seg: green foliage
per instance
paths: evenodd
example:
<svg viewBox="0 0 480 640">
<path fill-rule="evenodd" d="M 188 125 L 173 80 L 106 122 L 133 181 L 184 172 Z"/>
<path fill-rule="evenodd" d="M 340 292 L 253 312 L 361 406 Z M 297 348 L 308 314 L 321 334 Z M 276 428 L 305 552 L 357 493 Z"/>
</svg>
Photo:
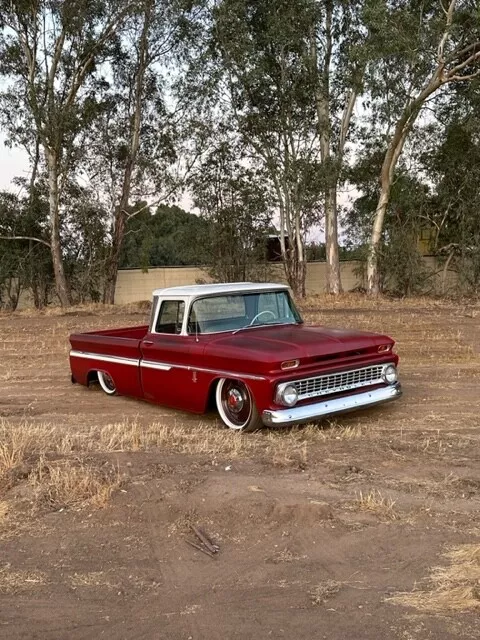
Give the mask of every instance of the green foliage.
<svg viewBox="0 0 480 640">
<path fill-rule="evenodd" d="M 265 238 L 271 225 L 271 211 L 269 203 L 269 194 L 264 175 L 258 170 L 253 169 L 242 155 L 242 150 L 224 141 L 205 156 L 197 171 L 192 174 L 190 184 L 194 197 L 194 203 L 208 223 L 207 243 L 211 275 L 218 281 L 230 282 L 263 279 L 265 270 L 259 272 L 259 265 L 264 264 L 266 259 Z"/>
<path fill-rule="evenodd" d="M 8 134 L 8 142 L 31 149 L 38 138 L 59 155 L 60 173 L 68 171 L 84 150 L 80 144 L 76 144 L 80 136 L 95 118 L 99 107 L 95 95 L 103 79 L 96 71 L 115 49 L 117 41 L 114 36 L 116 28 L 126 14 L 128 3 L 121 1 L 77 0 L 66 2 L 51 2 L 43 0 L 37 3 L 2 0 L 0 4 L 0 24 L 3 28 L 0 39 L 0 74 L 6 78 L 0 97 L 1 107 L 1 122 Z"/>
<path fill-rule="evenodd" d="M 430 206 L 428 187 L 418 179 L 409 174 L 403 165 L 397 173 L 392 189 L 385 225 L 383 239 L 378 251 L 381 288 L 396 295 L 412 295 L 425 290 L 426 282 L 426 272 L 419 247 L 420 231 L 425 224 L 424 220 L 425 212 Z M 356 248 L 363 261 L 367 256 L 367 245 L 379 192 L 378 174 L 381 161 L 381 153 L 374 144 L 369 154 L 364 155 L 351 173 L 352 178 L 363 193 L 354 203 L 352 208 L 344 218 L 347 235 L 347 245 L 351 250 Z"/>
<path fill-rule="evenodd" d="M 210 236 L 209 224 L 203 219 L 176 206 L 160 205 L 153 215 L 150 208 L 143 203 L 144 209 L 129 219 L 120 259 L 120 268 L 143 268 L 163 266 L 198 265 L 208 264 L 211 258 L 208 248 L 208 240 Z"/>
<path fill-rule="evenodd" d="M 47 225 L 48 205 L 43 197 L 37 193 L 33 194 L 32 200 L 28 197 L 19 197 L 12 192 L 0 192 L 0 237 L 23 237 L 27 239 L 9 240 L 0 238 L 0 308 L 5 307 L 11 309 L 16 309 L 21 292 L 28 290 L 32 293 L 36 306 L 44 306 L 47 302 L 49 296 L 53 274 L 51 264 L 51 256 L 48 246 L 33 240 L 37 238 L 48 242 Z"/>
<path fill-rule="evenodd" d="M 14 307 L 20 290 L 30 287 L 38 304 L 46 304 L 51 293 L 53 269 L 48 244 L 59 249 L 52 257 L 63 264 L 75 300 L 98 299 L 107 282 L 113 283 L 119 255 L 122 268 L 213 263 L 214 278 L 228 280 L 263 278 L 265 236 L 277 225 L 288 237 L 283 257 L 289 282 L 300 296 L 304 289 L 304 259 L 325 257 L 325 247 L 306 243 L 311 228 L 322 223 L 324 201 L 333 202 L 337 188 L 348 179 L 360 194 L 345 220 L 350 245 L 341 255 L 347 258 L 367 246 L 379 198 L 379 175 L 389 202 L 379 256 L 384 289 L 407 295 L 424 288 L 425 280 L 417 242 L 423 230 L 432 234 L 432 248 L 457 270 L 467 290 L 480 290 L 479 182 L 480 178 L 480 94 L 477 59 L 462 67 L 469 55 L 479 53 L 480 9 L 477 0 L 458 0 L 455 5 L 432 0 L 168 0 L 70 0 L 66 2 L 0 0 L 0 124 L 9 144 L 27 149 L 34 175 L 22 195 L 0 194 L 0 236 L 18 235 L 43 240 L 0 240 L 0 285 L 4 303 Z M 471 83 L 440 84 L 428 94 L 428 105 L 417 99 L 437 71 L 444 76 L 455 69 Z M 178 194 L 186 188 L 200 216 L 172 207 L 156 204 Z M 335 238 L 331 205 L 326 226 L 329 238 Z M 447 27 L 449 6 L 455 7 Z"/>
<path fill-rule="evenodd" d="M 379 132 L 386 125 L 394 125 L 404 114 L 405 107 L 426 85 L 439 64 L 439 55 L 444 57 L 446 70 L 466 58 L 463 49 L 480 38 L 480 12 L 477 0 L 458 0 L 452 15 L 452 25 L 446 30 L 446 13 L 449 2 L 442 3 L 437 0 L 418 0 L 386 2 L 382 0 L 367 0 L 363 14 L 363 23 L 368 32 L 366 45 L 368 62 L 366 78 L 367 98 L 365 103 L 371 110 L 371 126 Z M 448 36 L 444 42 L 443 52 L 439 48 L 445 31 Z M 467 68 L 463 73 L 468 74 L 474 68 Z"/>
<path fill-rule="evenodd" d="M 179 87 L 190 99 L 195 140 L 201 167 L 211 167 L 214 156 L 225 144 L 234 148 L 254 179 L 261 174 L 263 183 L 269 194 L 269 209 L 276 209 L 279 214 L 278 226 L 288 237 L 289 248 L 283 256 L 287 279 L 300 296 L 304 290 L 304 261 L 303 240 L 310 225 L 319 219 L 322 185 L 313 94 L 315 82 L 310 51 L 310 36 L 315 3 L 309 0 L 281 1 L 274 3 L 263 0 L 222 0 L 222 2 L 205 2 L 204 10 L 196 20 L 201 36 L 186 53 L 187 73 Z M 226 181 L 224 189 L 238 193 L 237 201 L 246 203 L 246 176 L 233 188 L 231 170 L 222 172 Z M 261 217 L 263 209 L 254 200 L 250 210 L 258 210 L 257 228 L 264 226 Z M 196 181 L 195 198 L 208 199 L 200 191 L 201 181 Z M 251 246 L 243 225 L 241 234 L 247 247 Z M 254 198 L 258 190 L 252 190 L 250 197 Z M 246 222 L 252 213 L 245 212 Z M 221 228 L 228 228 L 226 219 Z M 202 211 L 207 211 L 208 207 L 201 205 Z"/>
<path fill-rule="evenodd" d="M 432 138 L 431 143 L 421 159 L 425 170 L 434 182 L 435 187 L 432 199 L 430 217 L 431 225 L 435 230 L 434 248 L 445 259 L 450 258 L 450 268 L 456 268 L 460 278 L 460 282 L 466 292 L 478 294 L 480 290 L 480 121 L 479 113 L 480 101 L 480 83 L 476 82 L 468 91 L 462 91 L 454 97 L 446 110 L 447 122 L 444 135 L 440 139 Z"/>
</svg>

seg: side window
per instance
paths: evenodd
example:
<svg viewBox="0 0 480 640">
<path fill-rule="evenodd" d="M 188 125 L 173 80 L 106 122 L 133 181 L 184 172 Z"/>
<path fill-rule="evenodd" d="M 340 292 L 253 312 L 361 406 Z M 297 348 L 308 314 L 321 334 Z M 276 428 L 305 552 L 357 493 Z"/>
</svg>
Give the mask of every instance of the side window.
<svg viewBox="0 0 480 640">
<path fill-rule="evenodd" d="M 184 301 L 172 300 L 167 300 L 162 302 L 155 327 L 155 332 L 158 333 L 179 334 L 181 331 L 185 308 L 185 304 Z"/>
</svg>

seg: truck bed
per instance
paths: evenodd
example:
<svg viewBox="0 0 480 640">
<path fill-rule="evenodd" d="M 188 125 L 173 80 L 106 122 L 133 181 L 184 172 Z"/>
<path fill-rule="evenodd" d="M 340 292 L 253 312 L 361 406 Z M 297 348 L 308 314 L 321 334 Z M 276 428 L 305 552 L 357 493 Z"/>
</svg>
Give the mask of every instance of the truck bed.
<svg viewBox="0 0 480 640">
<path fill-rule="evenodd" d="M 148 331 L 148 325 L 141 326 L 113 329 L 74 334 L 70 335 L 70 342 L 73 350 L 84 352 L 118 356 L 138 359 L 140 356 L 140 343 Z"/>
</svg>

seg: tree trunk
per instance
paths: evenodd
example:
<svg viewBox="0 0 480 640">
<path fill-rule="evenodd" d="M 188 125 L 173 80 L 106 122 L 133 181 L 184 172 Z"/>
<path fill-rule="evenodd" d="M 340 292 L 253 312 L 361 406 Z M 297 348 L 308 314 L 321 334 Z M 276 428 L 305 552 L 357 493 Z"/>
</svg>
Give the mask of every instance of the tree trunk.
<svg viewBox="0 0 480 640">
<path fill-rule="evenodd" d="M 9 310 L 14 312 L 17 308 L 21 291 L 21 280 L 20 276 L 15 278 L 9 278 L 6 290 L 9 302 Z"/>
<path fill-rule="evenodd" d="M 125 209 L 121 204 L 115 215 L 114 227 L 112 241 L 107 261 L 106 261 L 104 293 L 103 300 L 103 304 L 114 304 L 116 287 L 118 272 L 118 267 L 121 248 L 125 231 L 126 217 Z"/>
<path fill-rule="evenodd" d="M 339 255 L 338 236 L 337 203 L 337 194 L 336 185 L 328 188 L 325 194 L 325 226 L 326 248 L 327 274 L 327 292 L 331 294 L 338 294 L 342 292 Z"/>
<path fill-rule="evenodd" d="M 377 207 L 369 245 L 367 261 L 367 289 L 369 294 L 376 296 L 381 293 L 379 264 L 378 259 L 385 215 L 389 200 L 391 185 L 391 181 L 382 181 L 381 191 Z"/>
<path fill-rule="evenodd" d="M 394 176 L 395 170 L 406 140 L 415 123 L 422 108 L 428 98 L 435 93 L 442 83 L 441 65 L 439 66 L 423 90 L 405 106 L 402 114 L 397 123 L 392 137 L 388 145 L 383 162 L 381 172 L 381 190 L 375 213 L 375 217 L 368 249 L 367 268 L 367 289 L 369 294 L 377 296 L 380 292 L 380 277 L 378 265 L 378 257 L 384 222 Z"/>
<path fill-rule="evenodd" d="M 444 265 L 443 272 L 442 270 L 441 285 L 441 290 L 442 296 L 444 296 L 446 291 L 446 285 L 448 273 L 448 269 L 453 258 L 455 253 L 455 249 L 452 249 Z"/>
<path fill-rule="evenodd" d="M 299 257 L 295 248 L 287 248 L 286 254 L 283 259 L 283 263 L 288 284 L 296 298 L 304 298 L 306 295 L 306 286 L 305 286 L 307 266 L 303 256 Z"/>
<path fill-rule="evenodd" d="M 389 144 L 382 164 L 380 180 L 381 188 L 368 248 L 367 267 L 367 290 L 370 295 L 378 296 L 381 292 L 379 266 L 378 259 L 385 217 L 389 201 L 395 170 L 407 137 L 414 124 L 425 99 L 427 97 L 420 96 L 409 104 L 405 109 L 395 128 L 394 134 Z"/>
<path fill-rule="evenodd" d="M 132 117 L 132 125 L 130 131 L 130 149 L 124 172 L 120 202 L 115 214 L 112 242 L 106 264 L 104 293 L 103 302 L 107 304 L 114 304 L 115 291 L 117 278 L 119 258 L 124 236 L 126 223 L 128 206 L 130 199 L 131 183 L 140 145 L 140 132 L 142 121 L 142 101 L 144 89 L 144 77 L 150 61 L 148 55 L 149 42 L 148 38 L 150 29 L 154 0 L 147 0 L 144 7 L 142 33 L 140 39 L 139 57 L 135 80 L 134 109 Z"/>
<path fill-rule="evenodd" d="M 68 284 L 65 273 L 62 251 L 60 231 L 59 208 L 58 171 L 58 159 L 55 151 L 49 149 L 47 153 L 48 176 L 49 192 L 49 209 L 51 245 L 51 250 L 56 292 L 63 307 L 70 306 L 71 302 L 70 290 Z"/>
<path fill-rule="evenodd" d="M 317 126 L 320 142 L 321 163 L 328 180 L 324 190 L 325 224 L 326 258 L 327 267 L 326 272 L 326 288 L 328 293 L 337 294 L 342 292 L 339 257 L 338 236 L 337 201 L 337 191 L 339 175 L 339 171 L 336 164 L 341 161 L 346 136 L 346 132 L 353 107 L 347 112 L 348 120 L 344 114 L 342 121 L 342 127 L 343 137 L 338 149 L 338 159 L 332 152 L 332 131 L 330 110 L 331 108 L 330 69 L 333 47 L 332 21 L 333 17 L 333 4 L 331 0 L 327 0 L 325 4 L 325 30 L 326 34 L 324 60 L 315 94 L 315 103 L 317 115 Z M 318 56 L 315 30 L 311 35 L 311 52 L 313 65 L 316 73 L 318 68 Z"/>
</svg>

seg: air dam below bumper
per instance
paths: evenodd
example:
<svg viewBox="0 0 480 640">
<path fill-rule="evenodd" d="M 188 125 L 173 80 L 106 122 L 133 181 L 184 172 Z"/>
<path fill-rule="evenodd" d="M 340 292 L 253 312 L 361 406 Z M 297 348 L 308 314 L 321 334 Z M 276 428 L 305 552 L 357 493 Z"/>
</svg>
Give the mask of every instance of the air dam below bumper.
<svg viewBox="0 0 480 640">
<path fill-rule="evenodd" d="M 262 421 L 267 426 L 279 426 L 304 423 L 318 420 L 324 417 L 356 410 L 373 406 L 394 400 L 402 395 L 402 391 L 400 383 L 399 383 L 375 389 L 371 391 L 335 398 L 329 401 L 324 400 L 320 402 L 278 410 L 266 410 L 262 412 Z"/>
</svg>

